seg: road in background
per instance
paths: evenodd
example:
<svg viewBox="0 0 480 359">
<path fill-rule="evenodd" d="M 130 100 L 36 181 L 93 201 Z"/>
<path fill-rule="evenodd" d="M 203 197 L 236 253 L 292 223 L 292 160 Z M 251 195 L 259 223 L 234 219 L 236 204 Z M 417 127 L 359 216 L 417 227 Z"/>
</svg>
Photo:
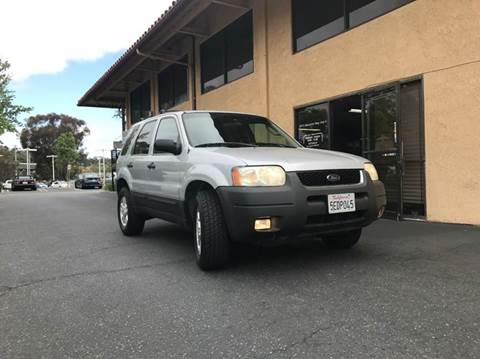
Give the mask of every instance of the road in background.
<svg viewBox="0 0 480 359">
<path fill-rule="evenodd" d="M 107 192 L 79 190 L 0 194 L 0 358 L 65 358 L 293 358 L 478 358 L 480 345 L 480 229 L 473 227 L 403 222 L 381 221 L 368 228 L 358 247 L 346 252 L 326 250 L 319 242 L 279 248 L 238 247 L 230 269 L 209 273 L 201 272 L 195 264 L 191 236 L 176 226 L 157 220 L 148 223 L 144 235 L 137 238 L 126 238 L 119 232 L 115 214 L 115 195 Z"/>
</svg>

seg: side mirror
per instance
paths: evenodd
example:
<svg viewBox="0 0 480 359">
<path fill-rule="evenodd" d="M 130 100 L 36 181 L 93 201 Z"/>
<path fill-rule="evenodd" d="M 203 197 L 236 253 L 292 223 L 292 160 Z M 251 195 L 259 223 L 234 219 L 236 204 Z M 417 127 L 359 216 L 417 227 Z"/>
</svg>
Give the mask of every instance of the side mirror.
<svg viewBox="0 0 480 359">
<path fill-rule="evenodd" d="M 175 155 L 179 155 L 181 153 L 182 149 L 182 148 L 181 144 L 175 141 L 171 140 L 156 140 L 154 144 L 154 153 L 170 153 Z"/>
</svg>

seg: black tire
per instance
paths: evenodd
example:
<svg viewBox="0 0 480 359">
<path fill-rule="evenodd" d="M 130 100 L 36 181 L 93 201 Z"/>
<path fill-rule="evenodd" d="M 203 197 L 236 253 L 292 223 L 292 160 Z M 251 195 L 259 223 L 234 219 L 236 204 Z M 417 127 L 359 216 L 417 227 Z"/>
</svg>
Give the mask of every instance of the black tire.
<svg viewBox="0 0 480 359">
<path fill-rule="evenodd" d="M 36 187 L 32 187 L 31 189 L 32 191 L 36 191 L 38 189 Z"/>
<path fill-rule="evenodd" d="M 322 236 L 322 240 L 327 247 L 331 249 L 349 249 L 353 247 L 359 240 L 361 236 L 362 231 L 363 230 L 359 229 L 357 230 L 331 235 Z"/>
<path fill-rule="evenodd" d="M 196 203 L 193 218 L 194 245 L 197 263 L 200 268 L 205 271 L 218 269 L 226 266 L 229 262 L 230 242 L 220 203 L 216 194 L 210 190 L 198 192 L 196 199 Z M 198 217 L 199 215 L 200 229 L 198 226 Z"/>
<path fill-rule="evenodd" d="M 145 222 L 145 218 L 137 213 L 136 213 L 131 196 L 129 189 L 125 187 L 120 190 L 118 197 L 117 208 L 117 216 L 120 228 L 125 236 L 133 236 L 141 234 L 143 231 Z M 127 206 L 127 212 L 128 214 L 125 222 L 125 217 L 121 217 L 121 210 L 120 208 L 123 201 L 124 198 Z"/>
</svg>

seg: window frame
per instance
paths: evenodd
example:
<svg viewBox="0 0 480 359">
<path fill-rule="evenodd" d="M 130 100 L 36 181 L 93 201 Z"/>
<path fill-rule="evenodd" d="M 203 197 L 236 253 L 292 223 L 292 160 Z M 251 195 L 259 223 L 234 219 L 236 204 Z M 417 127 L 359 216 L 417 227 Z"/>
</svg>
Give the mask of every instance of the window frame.
<svg viewBox="0 0 480 359">
<path fill-rule="evenodd" d="M 172 116 L 167 116 L 159 119 L 156 127 L 154 139 L 153 144 L 154 145 L 157 138 L 158 132 L 160 128 L 161 122 L 168 119 L 173 119 L 174 122 L 178 133 L 179 142 L 182 146 L 183 149 L 182 135 L 181 134 L 179 125 L 176 117 Z M 152 154 L 153 156 L 164 155 L 170 154 L 176 157 L 180 155 L 174 155 L 170 153 L 166 152 L 162 152 L 156 153 L 154 148 L 153 147 Z"/>
<path fill-rule="evenodd" d="M 133 156 L 148 156 L 151 154 L 153 141 L 150 143 L 148 152 L 146 154 L 144 153 L 134 153 L 137 142 L 139 137 L 145 126 L 151 123 L 155 123 L 152 132 L 152 137 L 154 133 L 155 134 L 158 127 L 158 119 L 154 119 L 146 121 L 145 122 L 145 123 L 138 127 L 141 127 L 135 137 L 135 143 L 134 141 L 133 146 L 130 150 L 130 155 Z"/>
<path fill-rule="evenodd" d="M 255 34 L 254 13 L 253 9 L 249 9 L 249 10 L 215 33 L 210 36 L 200 44 L 200 70 L 201 74 L 200 79 L 201 94 L 203 95 L 209 93 L 229 84 L 255 73 Z M 228 30 L 237 22 L 245 16 L 251 16 L 251 25 L 252 63 L 252 70 L 239 77 L 232 80 L 228 81 L 228 59 L 227 61 L 228 53 L 227 47 L 228 41 Z M 204 86 L 205 82 L 204 59 L 202 47 L 211 39 L 218 36 L 222 37 L 223 45 L 222 49 L 223 55 L 223 84 L 210 90 L 206 90 Z"/>
<path fill-rule="evenodd" d="M 333 38 L 341 35 L 350 31 L 366 24 L 379 18 L 395 11 L 403 7 L 412 4 L 417 0 L 408 0 L 408 2 L 382 14 L 374 17 L 353 27 L 350 26 L 348 6 L 348 0 L 343 0 L 344 6 L 344 30 L 337 34 L 331 36 L 319 41 L 312 44 L 311 45 L 297 51 L 296 40 L 295 21 L 294 2 L 297 0 L 290 0 L 291 10 L 291 28 L 292 50 L 292 54 L 294 55 L 302 52 L 308 49 L 320 44 Z"/>
</svg>

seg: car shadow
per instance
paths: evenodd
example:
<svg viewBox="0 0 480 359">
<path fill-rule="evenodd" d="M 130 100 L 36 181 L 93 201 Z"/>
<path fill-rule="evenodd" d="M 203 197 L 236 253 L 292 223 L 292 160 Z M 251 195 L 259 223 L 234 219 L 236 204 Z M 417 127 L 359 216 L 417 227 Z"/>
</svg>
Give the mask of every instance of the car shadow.
<svg viewBox="0 0 480 359">
<path fill-rule="evenodd" d="M 266 268 L 284 269 L 289 270 L 300 267 L 304 270 L 310 267 L 313 268 L 335 262 L 335 266 L 356 263 L 360 261 L 368 261 L 378 257 L 378 253 L 374 254 L 369 252 L 368 245 L 360 242 L 358 246 L 349 250 L 336 250 L 328 249 L 318 237 L 311 239 L 304 239 L 295 243 L 283 243 L 276 245 L 241 244 L 237 243 L 232 244 L 231 263 L 224 271 L 231 272 L 261 272 Z M 144 233 L 138 237 L 139 241 L 157 248 L 157 245 L 165 246 L 161 252 L 170 252 L 174 251 L 176 255 L 182 254 L 187 256 L 191 254 L 193 263 L 193 234 L 179 226 L 159 220 L 151 220 L 146 226 Z"/>
</svg>

